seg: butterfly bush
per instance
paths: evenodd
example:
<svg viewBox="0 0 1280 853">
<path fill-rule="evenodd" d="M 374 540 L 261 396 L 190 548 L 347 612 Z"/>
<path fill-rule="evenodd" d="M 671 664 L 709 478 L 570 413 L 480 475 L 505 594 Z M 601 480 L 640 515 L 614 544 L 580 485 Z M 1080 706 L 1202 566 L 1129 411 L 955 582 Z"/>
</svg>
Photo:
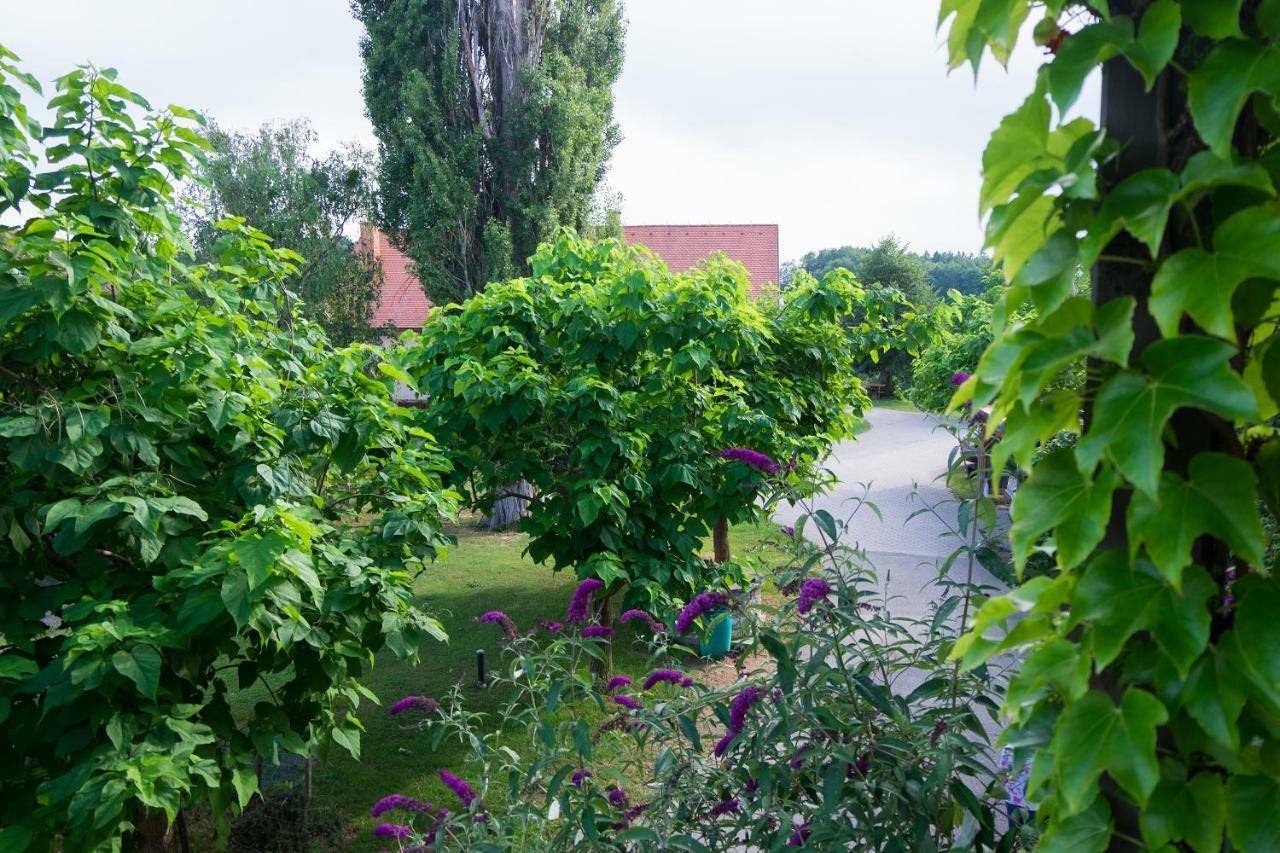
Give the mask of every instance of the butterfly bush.
<svg viewBox="0 0 1280 853">
<path fill-rule="evenodd" d="M 667 849 L 994 849 L 1035 843 L 1034 824 L 1014 825 L 996 817 L 1005 796 L 988 736 L 1003 686 L 994 668 L 962 671 L 947 657 L 978 597 L 990 594 L 971 571 L 941 576 L 939 597 L 924 618 L 900 616 L 862 552 L 825 536 L 819 544 L 802 537 L 774 549 L 761 604 L 737 604 L 724 590 L 704 589 L 681 610 L 675 634 L 640 632 L 624 640 L 649 657 L 641 690 L 678 686 L 650 704 L 621 691 L 635 683 L 629 674 L 593 681 L 587 666 L 599 649 L 586 630 L 519 636 L 503 648 L 488 691 L 504 698 L 497 712 L 469 711 L 464 687 L 458 686 L 426 721 L 424 735 L 478 744 L 464 773 L 440 776 L 468 810 L 445 816 L 407 804 L 396 812 L 413 833 L 396 839 L 406 851 L 416 845 L 440 849 L 638 850 Z M 703 661 L 676 637 L 700 619 L 732 606 L 740 652 L 735 665 Z M 583 582 L 573 594 L 567 620 L 580 625 L 590 617 L 590 596 L 604 585 Z M 963 540 L 948 565 L 971 567 L 983 541 Z M 511 733 L 521 729 L 528 739 L 511 745 Z M 730 678 L 703 678 L 715 666 Z M 959 516 L 975 518 L 971 505 Z"/>
</svg>

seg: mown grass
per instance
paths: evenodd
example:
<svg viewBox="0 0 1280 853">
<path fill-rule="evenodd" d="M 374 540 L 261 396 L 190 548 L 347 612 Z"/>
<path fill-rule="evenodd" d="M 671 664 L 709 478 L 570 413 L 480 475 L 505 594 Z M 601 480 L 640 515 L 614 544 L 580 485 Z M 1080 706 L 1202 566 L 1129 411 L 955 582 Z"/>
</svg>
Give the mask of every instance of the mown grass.
<svg viewBox="0 0 1280 853">
<path fill-rule="evenodd" d="M 917 412 L 921 410 L 912 403 L 906 400 L 894 398 L 879 398 L 872 401 L 873 407 L 905 412 Z"/>
<path fill-rule="evenodd" d="M 500 633 L 496 626 L 476 624 L 474 617 L 494 608 L 507 612 L 523 630 L 532 628 L 538 618 L 561 621 L 577 578 L 569 570 L 555 573 L 522 555 L 527 539 L 523 534 L 491 534 L 468 526 L 451 531 L 459 541 L 441 561 L 431 567 L 414 585 L 422 606 L 439 619 L 450 636 L 447 643 L 424 641 L 419 665 L 410 666 L 383 652 L 364 681 L 383 703 L 380 707 L 365 702 L 356 712 L 364 727 L 359 762 L 337 748 L 314 769 L 313 811 L 335 813 L 343 827 L 340 837 L 316 841 L 316 849 L 380 850 L 370 831 L 377 822 L 368 815 L 371 805 L 387 793 L 401 793 L 454 808 L 454 798 L 438 780 L 437 770 L 449 769 L 464 776 L 470 747 L 446 740 L 433 752 L 428 734 L 403 730 L 406 721 L 388 716 L 386 708 L 406 695 L 444 696 L 456 684 L 462 684 L 469 711 L 482 712 L 495 710 L 504 697 L 475 687 L 475 649 L 485 648 L 491 665 L 501 665 L 497 644 Z M 622 631 L 614 647 L 614 669 L 633 677 L 646 675 L 647 650 L 639 643 L 631 643 L 632 632 Z M 735 526 L 730 535 L 735 558 L 751 553 L 778 536 L 773 524 Z M 246 714 L 260 697 L 248 690 L 232 698 L 233 707 Z M 523 747 L 524 732 L 511 732 L 509 744 L 518 751 Z"/>
</svg>

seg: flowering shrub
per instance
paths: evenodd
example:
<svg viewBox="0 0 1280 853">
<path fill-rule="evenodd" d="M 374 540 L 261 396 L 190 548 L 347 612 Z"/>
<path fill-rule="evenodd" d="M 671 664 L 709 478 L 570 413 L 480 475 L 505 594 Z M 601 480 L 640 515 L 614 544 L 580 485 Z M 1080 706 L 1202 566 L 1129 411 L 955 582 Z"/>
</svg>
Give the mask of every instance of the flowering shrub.
<svg viewBox="0 0 1280 853">
<path fill-rule="evenodd" d="M 861 553 L 839 541 L 845 524 L 823 510 L 803 514 L 771 581 L 783 594 L 749 606 L 711 592 L 694 597 L 681 618 L 729 607 L 745 635 L 734 683 L 718 688 L 700 682 L 699 665 L 664 632 L 637 631 L 635 641 L 649 644 L 653 666 L 638 692 L 622 693 L 633 682 L 621 675 L 600 686 L 582 671 L 582 663 L 598 652 L 587 628 L 571 627 L 555 635 L 527 634 L 504 647 L 506 665 L 490 689 L 507 691 L 506 702 L 492 718 L 468 712 L 457 690 L 414 725 L 437 743 L 451 737 L 473 745 L 474 758 L 464 774 L 476 797 L 445 820 L 405 807 L 403 850 L 426 844 L 434 849 L 636 849 L 731 850 L 748 844 L 758 849 L 992 849 L 1034 841 L 1034 829 L 996 818 L 997 803 L 1005 798 L 987 732 L 1001 694 L 997 671 L 986 667 L 964 672 L 945 659 L 985 589 L 974 579 L 982 513 L 962 502 L 954 527 L 966 540 L 946 564 L 967 568 L 956 582 L 941 578 L 942 595 L 925 619 L 900 618 Z M 528 732 L 528 747 L 512 749 L 499 739 L 514 726 Z"/>
<path fill-rule="evenodd" d="M 157 112 L 105 70 L 81 68 L 59 78 L 47 127 L 29 117 L 16 84 L 36 87 L 0 46 L 0 531 L 0 850 L 153 848 L 181 810 L 206 803 L 223 832 L 228 811 L 246 805 L 257 791 L 256 765 L 286 752 L 311 756 L 336 745 L 358 756 L 361 728 L 357 713 L 370 656 L 385 648 L 414 659 L 423 638 L 443 631 L 414 605 L 412 581 L 445 543 L 439 520 L 454 504 L 438 477 L 446 463 L 395 402 L 379 348 L 361 345 L 335 350 L 319 328 L 298 316 L 288 282 L 298 256 L 272 248 L 266 236 L 235 220 L 221 223 L 215 263 L 189 264 L 175 206 L 175 186 L 189 177 L 204 144 L 197 116 L 178 107 Z M 269 694 L 238 720 L 225 694 L 262 682 Z"/>
<path fill-rule="evenodd" d="M 673 273 L 646 251 L 609 240 L 594 244 L 566 232 L 537 251 L 529 278 L 494 283 L 464 303 L 434 310 L 418 338 L 409 338 L 401 361 L 426 397 L 422 425 L 455 456 L 454 483 L 484 512 L 510 483 L 528 482 L 537 492 L 520 527 L 530 535 L 529 556 L 604 582 L 595 603 L 606 626 L 612 621 L 612 597 L 622 591 L 627 604 L 665 613 L 699 590 L 744 580 L 733 562 L 714 568 L 700 556 L 701 543 L 715 524 L 758 518 L 768 509 L 756 500 L 768 476 L 811 469 L 855 424 L 866 399 L 848 366 L 891 346 L 916 346 L 901 299 L 864 288 L 843 270 L 789 289 L 778 306 L 750 300 L 745 269 L 717 258 L 687 272 Z M 590 614 L 575 606 L 568 622 L 585 621 Z"/>
</svg>

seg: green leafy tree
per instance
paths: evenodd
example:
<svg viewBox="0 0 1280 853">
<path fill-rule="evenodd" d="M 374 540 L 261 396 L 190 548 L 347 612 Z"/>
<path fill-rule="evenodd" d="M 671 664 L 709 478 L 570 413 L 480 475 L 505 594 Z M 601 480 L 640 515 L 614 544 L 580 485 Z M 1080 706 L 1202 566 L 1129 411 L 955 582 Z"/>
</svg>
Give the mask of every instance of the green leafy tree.
<svg viewBox="0 0 1280 853">
<path fill-rule="evenodd" d="M 1280 345 L 1277 341 L 1280 211 L 1277 202 L 1280 21 L 1275 3 L 1180 1 L 1088 3 L 959 0 L 943 4 L 952 64 L 978 66 L 985 50 L 1005 61 L 1033 8 L 1044 10 L 1034 34 L 1049 54 L 1027 101 L 1001 122 L 984 153 L 980 209 L 987 215 L 987 241 L 1009 285 L 994 314 L 994 340 L 956 400 L 991 406 L 1007 427 L 994 455 L 1030 463 L 1038 444 L 1064 428 L 1081 434 L 1039 461 L 1013 504 L 1012 546 L 1020 568 L 1041 536 L 1051 535 L 1058 570 L 984 606 L 955 654 L 970 667 L 998 651 L 1019 649 L 1024 663 L 1007 690 L 1008 742 L 1035 758 L 1030 783 L 1047 824 L 1040 850 L 1171 849 L 1264 851 L 1278 849 L 1280 679 L 1280 582 L 1264 569 L 1266 544 L 1259 507 L 1280 505 Z M 1069 116 L 1088 74 L 1101 66 L 1102 124 Z M 1091 362 L 1087 387 L 1043 393 L 1062 367 L 1083 356 Z M 1072 293 L 1078 267 L 1092 269 L 1092 299 Z M 1029 301 L 1037 315 L 1027 323 L 1008 322 Z M 1008 635 L 998 628 L 1015 611 L 1025 616 Z"/>
<path fill-rule="evenodd" d="M 607 0 L 353 0 L 353 12 L 364 25 L 365 101 L 380 144 L 380 225 L 405 245 L 429 296 L 440 303 L 466 298 L 492 281 L 528 272 L 528 256 L 561 225 L 584 229 L 589 223 L 593 197 L 619 135 L 613 119 L 612 86 L 621 71 L 624 27 L 620 2 Z"/>
<path fill-rule="evenodd" d="M 892 291 L 865 291 L 844 271 L 798 283 L 767 314 L 749 300 L 745 269 L 720 258 L 686 273 L 672 274 L 648 253 L 611 240 L 595 244 L 564 233 L 533 256 L 533 276 L 492 285 L 467 303 L 433 312 L 416 347 L 406 351 L 407 368 L 429 400 L 423 425 L 456 455 L 455 482 L 486 512 L 503 484 L 526 480 L 538 491 L 520 528 L 529 532 L 531 557 L 608 584 L 607 598 L 625 588 L 629 601 L 666 610 L 689 593 L 732 573 L 732 566 L 713 567 L 699 555 L 702 541 L 720 520 L 739 521 L 761 513 L 754 500 L 763 473 L 717 455 L 725 448 L 747 447 L 801 470 L 824 458 L 833 442 L 849 433 L 865 400 L 850 366 L 872 349 L 901 343 L 907 333 L 892 324 L 898 304 Z M 850 328 L 845 320 L 860 309 L 866 324 Z"/>
<path fill-rule="evenodd" d="M 301 314 L 322 326 L 331 340 L 338 344 L 378 340 L 385 332 L 371 325 L 382 284 L 381 266 L 369 253 L 358 251 L 352 232 L 371 217 L 374 207 L 375 177 L 373 159 L 368 152 L 353 146 L 318 157 L 311 153 L 318 140 L 310 123 L 302 119 L 285 123 L 267 124 L 251 135 L 212 128 L 208 134 L 211 146 L 192 186 L 196 203 L 185 208 L 187 226 L 199 260 L 212 261 L 221 232 L 216 224 L 231 216 L 244 218 L 272 237 L 276 246 L 297 252 L 302 258 L 289 288 L 302 299 Z"/>
<path fill-rule="evenodd" d="M 38 88 L 0 48 L 0 214 L 17 214 L 0 231 L 0 553 L 0 847 L 6 850 L 156 848 L 179 810 L 206 802 L 224 830 L 228 807 L 243 807 L 257 790 L 256 761 L 276 761 L 282 751 L 320 755 L 333 743 L 359 755 L 361 677 L 381 647 L 414 658 L 423 633 L 442 635 L 438 624 L 415 608 L 411 580 L 444 542 L 438 521 L 454 499 L 439 483 L 444 460 L 391 400 L 391 380 L 379 375 L 380 351 L 362 344 L 335 351 L 319 328 L 296 313 L 285 285 L 300 259 L 234 219 L 223 224 L 209 264 L 188 264 L 174 195 L 205 145 L 195 115 L 175 106 L 157 112 L 107 70 L 79 69 L 59 78 L 50 126 L 31 121 L 15 84 Z M 247 719 L 233 715 L 227 692 L 257 684 L 267 691 Z"/>
</svg>

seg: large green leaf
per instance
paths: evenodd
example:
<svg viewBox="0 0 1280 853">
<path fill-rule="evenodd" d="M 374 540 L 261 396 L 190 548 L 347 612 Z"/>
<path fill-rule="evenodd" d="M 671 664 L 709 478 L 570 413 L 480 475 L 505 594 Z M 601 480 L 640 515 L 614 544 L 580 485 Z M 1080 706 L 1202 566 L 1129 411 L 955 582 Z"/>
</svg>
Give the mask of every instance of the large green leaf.
<svg viewBox="0 0 1280 853">
<path fill-rule="evenodd" d="M 984 214 L 1000 203 L 1006 201 L 1026 176 L 1035 170 L 1037 156 L 1046 150 L 1051 110 L 1043 95 L 1033 93 L 1017 110 L 1005 117 L 992 135 L 983 155 L 982 187 L 980 193 L 979 213 Z"/>
<path fill-rule="evenodd" d="M 269 532 L 264 536 L 248 534 L 236 540 L 232 547 L 232 552 L 245 572 L 251 589 L 256 589 L 268 579 L 276 562 L 289 546 L 289 541 L 278 532 Z"/>
<path fill-rule="evenodd" d="M 1221 850 L 1226 813 L 1226 804 L 1222 781 L 1218 775 L 1208 772 L 1198 773 L 1189 780 L 1176 777 L 1175 772 L 1167 774 L 1157 787 L 1140 819 L 1143 838 L 1152 849 L 1160 849 L 1174 841 L 1185 841 L 1198 853 L 1208 853 Z"/>
<path fill-rule="evenodd" d="M 1118 708 L 1104 692 L 1093 690 L 1064 710 L 1055 727 L 1051 749 L 1063 816 L 1069 817 L 1086 809 L 1098 795 L 1098 778 L 1105 771 L 1140 805 L 1144 805 L 1159 781 L 1159 769 L 1155 752 L 1156 728 L 1167 721 L 1167 711 L 1155 696 L 1137 688 L 1128 688 Z"/>
<path fill-rule="evenodd" d="M 1276 820 L 1280 812 L 1280 781 L 1270 777 L 1237 775 L 1230 778 L 1227 784 L 1226 818 L 1229 836 L 1234 846 L 1245 853 L 1272 853 L 1280 848 L 1280 820 Z"/>
<path fill-rule="evenodd" d="M 1129 60 L 1142 74 L 1149 89 L 1153 86 L 1158 75 L 1169 63 L 1177 46 L 1182 19 L 1181 8 L 1176 0 L 1158 0 L 1143 13 L 1136 40 L 1124 51 Z"/>
<path fill-rule="evenodd" d="M 1120 480 L 1108 469 L 1103 469 L 1091 483 L 1073 462 L 1069 449 L 1052 454 L 1037 465 L 1013 505 L 1010 538 L 1015 560 L 1020 568 L 1041 536 L 1052 531 L 1058 551 L 1058 562 L 1065 569 L 1070 569 L 1084 560 L 1101 540 L 1109 520 L 1112 495 Z"/>
<path fill-rule="evenodd" d="M 1109 848 L 1112 834 L 1112 823 L 1109 804 L 1104 797 L 1098 796 L 1087 810 L 1066 817 L 1056 816 L 1034 849 L 1039 853 L 1099 853 Z"/>
<path fill-rule="evenodd" d="M 1179 178 L 1168 169 L 1148 169 L 1129 176 L 1108 193 L 1097 215 L 1088 227 L 1088 234 L 1081 244 L 1080 264 L 1090 267 L 1115 236 L 1125 229 L 1146 246 L 1153 257 L 1157 256 L 1171 207 L 1175 202 L 1181 186 Z"/>
<path fill-rule="evenodd" d="M 1216 587 L 1203 569 L 1194 567 L 1185 571 L 1181 591 L 1177 590 L 1145 559 L 1132 564 L 1123 551 L 1108 550 L 1090 562 L 1076 589 L 1071 612 L 1071 624 L 1086 622 L 1091 626 L 1092 646 L 1097 668 L 1102 669 L 1116 659 L 1131 636 L 1141 630 L 1148 630 L 1161 649 L 1182 674 L 1186 674 L 1205 648 L 1209 635 L 1210 615 L 1206 601 L 1216 593 Z"/>
<path fill-rule="evenodd" d="M 1229 160 L 1236 121 L 1249 96 L 1258 91 L 1280 95 L 1280 49 L 1251 40 L 1229 40 L 1218 43 L 1201 64 L 1190 75 L 1188 87 L 1189 109 L 1201 137 L 1213 152 L 1221 158 Z M 1190 10 L 1185 10 L 1189 21 L 1194 19 Z M 1217 5 L 1210 0 L 1205 0 L 1204 6 Z"/>
<path fill-rule="evenodd" d="M 1240 745 L 1236 722 L 1246 701 L 1242 678 L 1231 665 L 1227 655 L 1215 649 L 1198 660 L 1185 680 L 1179 700 L 1185 709 L 1209 737 L 1234 750 Z"/>
<path fill-rule="evenodd" d="M 159 681 L 161 665 L 161 656 L 153 646 L 134 646 L 131 650 L 116 652 L 112 658 L 113 665 L 118 672 L 132 680 L 142 695 L 152 699 L 156 697 Z"/>
<path fill-rule="evenodd" d="M 1199 336 L 1185 336 L 1157 341 L 1144 351 L 1142 360 L 1149 374 L 1123 370 L 1102 385 L 1095 402 L 1093 423 L 1075 450 L 1081 470 L 1092 471 L 1103 457 L 1109 458 L 1132 484 L 1151 495 L 1157 494 L 1164 457 L 1163 430 L 1172 413 L 1182 407 L 1197 407 L 1233 420 L 1255 416 L 1258 407 L 1252 390 L 1229 365 L 1236 350 L 1227 343 Z"/>
<path fill-rule="evenodd" d="M 1257 479 L 1250 463 L 1221 453 L 1201 453 L 1189 465 L 1189 480 L 1167 470 L 1162 475 L 1158 495 L 1154 498 L 1142 492 L 1136 493 L 1127 511 L 1131 547 L 1135 552 L 1141 544 L 1161 572 L 1176 586 L 1180 583 L 1181 571 L 1192 562 L 1191 550 L 1196 539 L 1208 533 L 1229 545 L 1237 555 L 1255 566 L 1261 566 L 1264 558 L 1264 536 L 1256 498 Z"/>
<path fill-rule="evenodd" d="M 1196 33 L 1216 39 L 1220 39 L 1242 35 L 1239 22 L 1242 0 L 1180 0 L 1185 21 Z"/>
<path fill-rule="evenodd" d="M 1052 62 L 1047 68 L 1048 90 L 1060 114 L 1064 114 L 1075 104 L 1086 77 L 1103 62 L 1127 49 L 1133 41 L 1133 23 L 1127 16 L 1091 23 L 1065 39 Z"/>
<path fill-rule="evenodd" d="M 1150 310 L 1166 338 L 1176 334 L 1183 314 L 1188 314 L 1208 332 L 1233 341 L 1236 337 L 1231 298 L 1236 289 L 1245 279 L 1256 276 L 1280 278 L 1280 215 L 1270 207 L 1252 207 L 1236 213 L 1220 225 L 1214 233 L 1214 252 L 1209 252 L 1199 248 L 1187 248 L 1173 255 L 1162 264 L 1153 280 Z"/>
<path fill-rule="evenodd" d="M 1280 655 L 1275 653 L 1280 647 L 1280 591 L 1275 578 L 1250 574 L 1237 581 L 1235 591 L 1237 602 L 1234 614 L 1233 629 L 1223 641 L 1230 663 L 1246 679 L 1252 694 L 1271 708 L 1273 714 L 1280 711 Z"/>
</svg>

